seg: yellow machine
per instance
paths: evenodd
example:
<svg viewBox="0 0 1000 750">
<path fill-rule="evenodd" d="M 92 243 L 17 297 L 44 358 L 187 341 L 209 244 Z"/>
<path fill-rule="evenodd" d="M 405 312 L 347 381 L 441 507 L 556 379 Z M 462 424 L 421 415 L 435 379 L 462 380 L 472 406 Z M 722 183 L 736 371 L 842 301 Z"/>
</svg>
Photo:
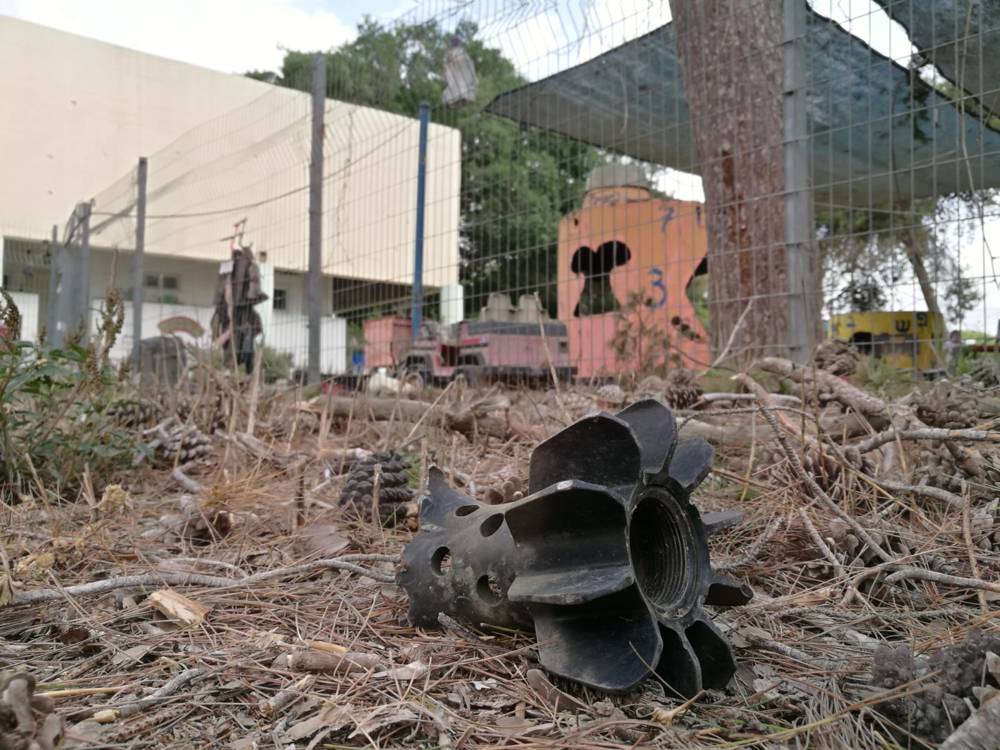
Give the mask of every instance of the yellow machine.
<svg viewBox="0 0 1000 750">
<path fill-rule="evenodd" d="M 870 355 L 892 366 L 920 371 L 944 370 L 944 364 L 939 357 L 936 349 L 944 339 L 946 331 L 945 321 L 942 315 L 928 312 L 908 311 L 894 312 L 877 311 L 834 314 L 830 319 L 830 338 L 854 344 L 862 354 Z"/>
</svg>

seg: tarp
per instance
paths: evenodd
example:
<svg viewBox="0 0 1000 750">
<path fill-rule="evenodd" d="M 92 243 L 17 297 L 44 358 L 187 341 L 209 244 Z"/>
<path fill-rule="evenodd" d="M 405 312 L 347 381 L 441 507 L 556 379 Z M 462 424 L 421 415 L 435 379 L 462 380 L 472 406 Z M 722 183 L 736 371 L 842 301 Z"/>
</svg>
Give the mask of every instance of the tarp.
<svg viewBox="0 0 1000 750">
<path fill-rule="evenodd" d="M 921 55 L 936 66 L 947 79 L 974 96 L 994 114 L 1000 114 L 1000 2 L 992 0 L 875 0 L 892 18 L 903 26 Z"/>
<path fill-rule="evenodd" d="M 971 114 L 961 114 L 955 105 L 906 69 L 879 54 L 836 24 L 810 11 L 807 36 L 809 124 L 811 139 L 811 172 L 817 205 L 877 206 L 898 204 L 907 200 L 1000 185 L 1000 135 Z M 488 106 L 488 112 L 648 162 L 693 173 L 700 172 L 673 25 L 669 24 L 565 71 L 497 96 Z"/>
</svg>

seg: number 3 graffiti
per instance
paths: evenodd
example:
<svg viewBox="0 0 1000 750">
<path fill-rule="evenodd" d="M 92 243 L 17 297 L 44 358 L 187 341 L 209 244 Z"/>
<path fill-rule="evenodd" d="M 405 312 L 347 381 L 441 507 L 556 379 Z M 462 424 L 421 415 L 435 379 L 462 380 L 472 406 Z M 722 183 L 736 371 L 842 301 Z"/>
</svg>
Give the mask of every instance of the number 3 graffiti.
<svg viewBox="0 0 1000 750">
<path fill-rule="evenodd" d="M 661 308 L 665 306 L 667 299 L 667 291 L 663 279 L 663 270 L 657 267 L 652 267 L 648 272 L 652 279 L 650 283 L 654 290 L 657 290 L 659 294 L 657 298 L 653 300 L 652 307 L 657 308 Z"/>
</svg>

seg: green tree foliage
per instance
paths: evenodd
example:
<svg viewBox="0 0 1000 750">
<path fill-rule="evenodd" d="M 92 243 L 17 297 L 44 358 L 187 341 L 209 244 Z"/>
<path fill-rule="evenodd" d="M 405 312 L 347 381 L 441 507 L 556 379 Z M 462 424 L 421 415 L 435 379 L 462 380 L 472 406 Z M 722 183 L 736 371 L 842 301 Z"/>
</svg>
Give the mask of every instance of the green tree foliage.
<svg viewBox="0 0 1000 750">
<path fill-rule="evenodd" d="M 119 297 L 109 294 L 102 312 L 99 334 L 87 347 L 69 341 L 62 349 L 47 349 L 27 341 L 17 341 L 19 324 L 10 321 L 20 317 L 13 300 L 1 289 L 3 301 L 2 321 L 6 333 L 0 339 L 0 502 L 18 502 L 23 495 L 75 499 L 88 474 L 93 488 L 99 494 L 106 484 L 123 478 L 138 459 L 150 454 L 133 433 L 118 426 L 108 410 L 123 386 L 106 357 L 122 327 L 123 309 Z"/>
<path fill-rule="evenodd" d="M 478 39 L 476 24 L 461 21 L 454 30 L 446 30 L 435 22 L 386 27 L 368 18 L 358 26 L 358 38 L 327 55 L 328 96 L 340 100 L 416 117 L 421 101 L 431 103 L 433 121 L 459 129 L 462 141 L 461 239 L 462 279 L 466 285 L 468 310 L 481 306 L 490 290 L 509 290 L 515 293 L 538 292 L 551 314 L 555 312 L 557 228 L 561 216 L 580 206 L 586 175 L 602 160 L 596 149 L 560 136 L 520 128 L 517 124 L 483 113 L 484 107 L 498 94 L 527 83 L 503 53 Z M 444 57 L 454 40 L 461 44 L 473 62 L 480 84 L 475 102 L 453 110 L 442 105 Z M 247 75 L 276 84 L 304 90 L 310 89 L 311 53 L 288 51 L 279 73 L 253 72 Z"/>
<path fill-rule="evenodd" d="M 831 313 L 841 310 L 864 311 L 886 309 L 889 305 L 889 289 L 911 285 L 920 273 L 925 273 L 931 285 L 930 291 L 950 322 L 958 324 L 967 313 L 976 308 L 983 297 L 974 281 L 963 274 L 959 255 L 962 242 L 961 228 L 980 225 L 978 214 L 982 205 L 996 203 L 996 198 L 988 190 L 973 194 L 952 195 L 915 201 L 905 209 L 836 210 L 818 213 L 817 219 L 824 274 L 824 296 Z M 931 301 L 925 299 L 926 307 L 932 309 Z"/>
</svg>

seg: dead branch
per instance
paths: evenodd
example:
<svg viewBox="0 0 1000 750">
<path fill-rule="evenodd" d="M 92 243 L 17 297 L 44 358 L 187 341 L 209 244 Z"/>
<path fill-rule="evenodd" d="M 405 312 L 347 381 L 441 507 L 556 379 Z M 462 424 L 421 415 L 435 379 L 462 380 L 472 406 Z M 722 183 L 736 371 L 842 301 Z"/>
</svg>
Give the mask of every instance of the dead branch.
<svg viewBox="0 0 1000 750">
<path fill-rule="evenodd" d="M 843 566 L 826 543 L 810 519 L 804 508 L 798 508 L 798 514 L 806 530 L 813 542 L 820 550 L 824 556 L 834 569 L 838 576 L 845 576 L 846 572 Z"/>
<path fill-rule="evenodd" d="M 754 401 L 756 397 L 751 393 L 723 392 L 704 393 L 692 407 L 695 409 L 704 404 L 719 402 Z M 800 398 L 796 396 L 784 394 L 771 394 L 771 399 L 776 403 L 791 406 L 801 406 L 802 402 Z"/>
<path fill-rule="evenodd" d="M 880 478 L 876 480 L 872 480 L 886 490 L 899 493 L 910 493 L 920 495 L 943 502 L 949 505 L 957 508 L 961 508 L 963 503 L 962 499 L 953 493 L 943 489 L 927 485 L 911 485 Z"/>
<path fill-rule="evenodd" d="M 381 660 L 376 656 L 371 654 L 347 652 L 343 654 L 334 653 L 309 649 L 303 649 L 297 651 L 289 656 L 288 661 L 289 669 L 295 672 L 323 673 L 335 673 L 341 671 L 364 671 L 377 668 L 381 665 Z"/>
<path fill-rule="evenodd" d="M 747 549 L 744 555 L 735 560 L 727 561 L 722 562 L 714 566 L 716 570 L 728 570 L 743 567 L 755 561 L 761 551 L 780 529 L 784 524 L 785 518 L 780 515 L 776 515 L 771 521 L 763 533 L 759 535 Z"/>
<path fill-rule="evenodd" d="M 303 697 L 312 687 L 316 679 L 314 675 L 307 675 L 268 699 L 259 701 L 258 709 L 264 716 L 273 717 Z"/>
<path fill-rule="evenodd" d="M 346 418 L 354 412 L 368 413 L 376 420 L 382 421 L 400 417 L 415 422 L 422 419 L 426 422 L 440 425 L 473 439 L 476 433 L 505 440 L 512 437 L 508 421 L 488 413 L 503 408 L 503 404 L 490 401 L 479 404 L 461 405 L 457 408 L 447 405 L 440 405 L 432 407 L 427 402 L 366 397 L 353 398 L 340 396 L 321 396 L 309 403 L 306 408 L 313 410 L 326 402 L 330 416 Z"/>
<path fill-rule="evenodd" d="M 346 570 L 382 583 L 395 583 L 395 575 L 369 570 L 354 563 L 358 561 L 398 561 L 395 557 L 388 555 L 348 555 L 343 557 L 318 560 L 303 564 L 266 571 L 239 579 L 197 574 L 167 572 L 117 577 L 58 589 L 39 589 L 15 593 L 11 605 L 31 604 L 61 599 L 67 596 L 93 596 L 124 588 L 135 588 L 167 585 L 212 588 L 225 588 L 250 585 L 270 580 L 328 569 Z"/>
<path fill-rule="evenodd" d="M 185 471 L 191 464 L 175 467 L 171 473 L 171 477 L 186 490 L 193 494 L 200 494 L 204 491 L 204 487 L 201 483 L 187 475 Z"/>
<path fill-rule="evenodd" d="M 753 443 L 753 436 L 750 430 L 730 425 L 725 427 L 690 418 L 686 418 L 679 421 L 679 431 L 684 431 L 684 437 L 699 437 L 718 445 L 749 445 Z"/>
<path fill-rule="evenodd" d="M 216 436 L 229 441 L 245 450 L 258 458 L 272 462 L 279 466 L 287 468 L 301 464 L 308 456 L 300 452 L 287 453 L 275 450 L 251 434 L 243 432 L 226 433 L 217 429 Z"/>
<path fill-rule="evenodd" d="M 980 573 L 972 531 L 971 523 L 972 499 L 967 487 L 963 485 L 964 493 L 964 499 L 962 507 L 962 522 L 963 540 L 965 544 L 972 574 L 975 579 L 980 580 Z M 985 613 L 989 610 L 988 601 L 984 590 L 979 590 L 978 595 L 981 610 Z"/>
<path fill-rule="evenodd" d="M 190 668 L 173 677 L 161 687 L 149 695 L 136 701 L 114 709 L 116 716 L 123 718 L 133 716 L 147 708 L 160 702 L 172 696 L 205 674 L 205 670 L 198 668 Z"/>
<path fill-rule="evenodd" d="M 939 440 L 943 441 L 956 440 L 1000 442 L 1000 432 L 969 429 L 947 429 L 926 427 L 921 429 L 903 430 L 890 430 L 876 434 L 865 440 L 859 442 L 852 446 L 862 454 L 875 450 L 886 444 L 901 440 Z"/>
<path fill-rule="evenodd" d="M 888 410 L 886 402 L 821 369 L 804 367 L 784 358 L 766 357 L 759 360 L 756 364 L 764 371 L 794 380 L 805 385 L 817 385 L 823 390 L 831 393 L 836 400 L 866 416 L 884 416 Z"/>
<path fill-rule="evenodd" d="M 796 473 L 810 489 L 812 493 L 823 505 L 851 527 L 876 555 L 886 563 L 895 560 L 881 547 L 861 524 L 852 516 L 844 511 L 818 484 L 815 480 L 804 468 L 798 455 L 792 450 L 773 413 L 767 404 L 767 393 L 761 385 L 745 374 L 740 374 L 733 378 L 742 383 L 756 393 L 764 416 L 773 430 L 782 451 Z"/>
<path fill-rule="evenodd" d="M 912 567 L 905 567 L 897 570 L 886 578 L 886 583 L 893 584 L 905 579 L 925 580 L 948 585 L 1000 593 L 1000 583 L 990 582 L 968 577 L 956 576 L 922 568 Z"/>
</svg>

